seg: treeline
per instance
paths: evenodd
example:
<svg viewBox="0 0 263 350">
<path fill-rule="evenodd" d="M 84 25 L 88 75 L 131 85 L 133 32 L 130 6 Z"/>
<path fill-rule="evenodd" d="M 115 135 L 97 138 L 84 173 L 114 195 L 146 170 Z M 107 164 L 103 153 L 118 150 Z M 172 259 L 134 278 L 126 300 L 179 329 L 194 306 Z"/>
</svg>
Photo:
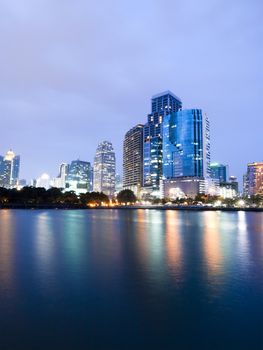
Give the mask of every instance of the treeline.
<svg viewBox="0 0 263 350">
<path fill-rule="evenodd" d="M 12 189 L 0 188 L 0 203 L 1 207 L 59 207 L 63 208 L 72 207 L 80 208 L 82 207 L 86 207 L 90 205 L 99 206 L 108 204 L 109 200 L 108 196 L 103 193 L 93 192 L 79 195 L 78 197 L 74 192 L 64 192 L 57 188 L 51 188 L 47 190 L 45 188 L 25 187 L 20 190 Z"/>
<path fill-rule="evenodd" d="M 247 196 L 243 197 L 229 198 L 223 198 L 219 196 L 215 196 L 199 194 L 194 198 L 179 198 L 172 200 L 168 198 L 158 199 L 153 199 L 152 202 L 154 204 L 161 204 L 166 205 L 164 204 L 171 203 L 177 205 L 197 205 L 202 203 L 204 205 L 212 205 L 218 202 L 227 207 L 231 207 L 240 206 L 240 202 L 242 201 L 244 206 L 248 206 L 261 207 L 263 206 L 263 195 L 256 195 L 248 197 Z"/>
</svg>

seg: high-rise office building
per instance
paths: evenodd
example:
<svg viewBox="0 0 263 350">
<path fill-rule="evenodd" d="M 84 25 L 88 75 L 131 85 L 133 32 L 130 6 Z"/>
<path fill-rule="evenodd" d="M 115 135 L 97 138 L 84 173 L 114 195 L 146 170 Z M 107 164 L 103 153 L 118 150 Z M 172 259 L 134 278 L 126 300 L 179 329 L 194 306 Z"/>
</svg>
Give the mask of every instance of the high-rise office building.
<svg viewBox="0 0 263 350">
<path fill-rule="evenodd" d="M 142 124 L 138 124 L 138 125 L 129 130 L 126 134 L 123 144 L 123 188 L 132 190 L 138 196 L 141 188 L 143 184 L 143 130 L 144 126 Z"/>
<path fill-rule="evenodd" d="M 220 183 L 225 182 L 223 183 L 227 182 L 228 176 L 228 165 L 220 164 L 221 163 L 212 162 L 210 165 L 211 178 L 216 180 Z"/>
<path fill-rule="evenodd" d="M 210 145 L 209 122 L 200 109 L 192 109 L 188 110 L 181 110 L 164 117 L 163 126 L 163 178 L 168 179 L 180 177 L 198 177 L 207 178 L 209 173 L 210 155 Z"/>
<path fill-rule="evenodd" d="M 208 118 L 202 114 L 202 110 L 198 109 L 190 109 L 188 110 L 181 110 L 177 112 L 169 114 L 164 117 L 162 128 L 163 156 L 163 179 L 162 183 L 164 196 L 172 197 L 178 194 L 178 191 L 192 197 L 200 193 L 216 193 L 215 185 L 210 181 L 210 128 Z"/>
<path fill-rule="evenodd" d="M 65 163 L 60 169 L 61 173 L 64 176 L 66 173 L 65 187 L 66 191 L 73 191 L 77 194 L 85 193 L 90 191 L 91 189 L 91 177 L 92 173 L 91 166 L 90 162 L 83 161 L 79 160 L 75 160 L 71 162 L 71 163 L 68 168 Z"/>
<path fill-rule="evenodd" d="M 6 153 L 5 157 L 0 156 L 0 186 L 3 187 L 10 188 L 14 188 L 18 186 L 19 179 L 20 161 L 20 156 L 15 154 L 12 150 L 10 150 Z"/>
<path fill-rule="evenodd" d="M 256 162 L 254 163 L 250 163 L 247 165 L 246 184 L 246 194 L 250 196 L 253 195 L 263 195 L 263 162 Z"/>
<path fill-rule="evenodd" d="M 59 175 L 55 178 L 52 181 L 52 187 L 60 188 L 61 189 L 65 189 L 66 185 L 66 178 L 68 174 L 69 169 L 69 165 L 66 163 L 62 163 L 59 168 Z"/>
<path fill-rule="evenodd" d="M 93 175 L 94 176 L 93 181 L 93 190 L 96 192 L 102 192 L 111 197 L 114 196 L 115 188 L 116 164 L 115 153 L 111 142 L 104 141 L 99 144 L 97 148 L 96 153 L 94 160 Z"/>
<path fill-rule="evenodd" d="M 154 191 L 158 191 L 160 188 L 160 181 L 162 178 L 162 169 L 163 171 L 162 162 L 163 158 L 162 151 L 163 153 L 162 136 L 162 125 L 164 117 L 178 111 L 182 108 L 182 104 L 181 100 L 170 91 L 167 91 L 160 94 L 154 95 L 152 98 L 152 111 L 148 116 L 148 120 L 144 127 L 143 144 L 143 156 L 144 160 L 143 169 L 143 183 L 145 187 L 150 186 Z"/>
</svg>

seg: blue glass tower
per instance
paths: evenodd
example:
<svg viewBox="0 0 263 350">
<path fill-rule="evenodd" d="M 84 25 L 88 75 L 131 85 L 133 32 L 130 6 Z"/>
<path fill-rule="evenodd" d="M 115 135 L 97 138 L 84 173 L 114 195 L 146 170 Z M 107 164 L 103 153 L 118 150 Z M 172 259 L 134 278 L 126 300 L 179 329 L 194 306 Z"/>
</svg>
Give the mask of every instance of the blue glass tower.
<svg viewBox="0 0 263 350">
<path fill-rule="evenodd" d="M 143 182 L 144 186 L 152 187 L 153 190 L 159 190 L 160 182 L 162 175 L 163 168 L 162 164 L 163 160 L 162 127 L 163 120 L 165 116 L 169 115 L 178 111 L 182 108 L 182 104 L 181 100 L 170 91 L 167 91 L 157 95 L 152 96 L 152 109 L 151 114 L 148 115 L 148 120 L 144 127 L 143 141 L 143 157 L 144 161 L 143 168 Z"/>
<path fill-rule="evenodd" d="M 215 163 L 211 163 L 210 165 L 211 177 L 214 179 L 219 181 L 219 183 L 223 183 L 227 182 L 228 178 L 228 166 L 223 164 Z"/>
<path fill-rule="evenodd" d="M 205 178 L 209 175 L 210 153 L 210 146 L 209 123 L 208 119 L 204 117 L 201 109 L 190 109 L 188 110 L 181 110 L 175 113 L 168 114 L 164 118 L 162 131 L 163 137 L 163 179 L 169 179 L 179 177 L 200 177 Z"/>
</svg>

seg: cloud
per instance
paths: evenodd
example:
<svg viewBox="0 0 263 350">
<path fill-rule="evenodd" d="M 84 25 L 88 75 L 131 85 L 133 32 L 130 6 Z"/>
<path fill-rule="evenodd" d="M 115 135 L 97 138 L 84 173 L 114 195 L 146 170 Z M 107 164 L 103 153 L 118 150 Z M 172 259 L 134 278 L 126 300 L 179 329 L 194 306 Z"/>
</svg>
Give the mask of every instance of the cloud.
<svg viewBox="0 0 263 350">
<path fill-rule="evenodd" d="M 110 139 L 116 147 L 119 169 L 121 165 L 122 140 L 126 130 L 139 122 L 144 122 L 149 111 L 151 95 L 163 90 L 171 89 L 181 97 L 186 107 L 201 107 L 209 113 L 213 129 L 212 149 L 217 160 L 229 162 L 234 172 L 240 176 L 248 161 L 262 160 L 256 145 L 260 138 L 258 123 L 261 109 L 262 73 L 262 47 L 261 2 L 205 0 L 171 1 L 101 1 L 97 3 L 81 0 L 44 0 L 34 1 L 6 0 L 1 2 L 0 15 L 0 113 L 4 134 L 1 140 L 0 154 L 11 146 L 22 156 L 23 176 L 36 178 L 42 170 L 54 174 L 60 161 L 73 159 L 79 157 L 92 161 L 97 144 L 101 139 Z M 248 133 L 254 136 L 243 143 Z M 236 156 L 237 148 L 242 156 Z M 238 134 L 233 131 L 239 126 Z"/>
</svg>

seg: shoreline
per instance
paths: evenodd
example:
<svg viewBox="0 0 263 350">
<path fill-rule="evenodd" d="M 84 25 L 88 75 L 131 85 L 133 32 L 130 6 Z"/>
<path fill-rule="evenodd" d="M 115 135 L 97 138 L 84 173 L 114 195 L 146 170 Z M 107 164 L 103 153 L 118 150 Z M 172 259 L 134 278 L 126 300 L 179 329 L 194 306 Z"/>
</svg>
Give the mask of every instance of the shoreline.
<svg viewBox="0 0 263 350">
<path fill-rule="evenodd" d="M 182 206 L 168 205 L 170 206 L 164 205 L 140 206 L 136 205 L 132 206 L 122 206 L 108 207 L 104 206 L 92 207 L 75 205 L 34 205 L 34 206 L 22 204 L 17 204 L 13 205 L 0 205 L 0 210 L 10 210 L 14 209 L 27 210 L 136 210 L 140 209 L 145 210 L 165 210 L 188 211 L 227 211 L 233 212 L 242 211 L 259 212 L 263 212 L 263 208 L 254 208 L 246 207 L 242 208 L 232 207 L 220 207 L 198 206 Z"/>
</svg>

